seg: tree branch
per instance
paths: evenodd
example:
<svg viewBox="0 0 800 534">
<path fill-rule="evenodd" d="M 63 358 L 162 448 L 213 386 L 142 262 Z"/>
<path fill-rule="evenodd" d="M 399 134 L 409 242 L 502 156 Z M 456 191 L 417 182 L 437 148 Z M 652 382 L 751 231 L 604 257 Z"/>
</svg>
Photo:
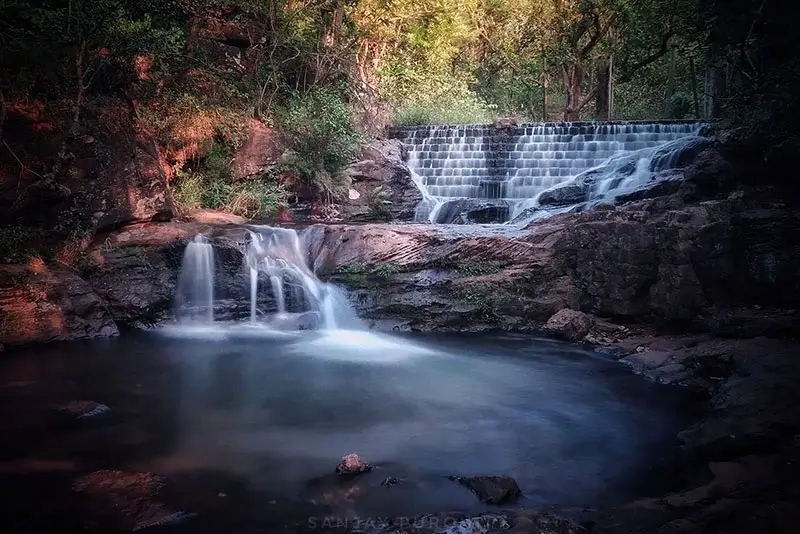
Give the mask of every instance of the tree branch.
<svg viewBox="0 0 800 534">
<path fill-rule="evenodd" d="M 630 82 L 638 71 L 648 66 L 661 58 L 670 50 L 669 43 L 670 39 L 677 33 L 673 30 L 670 30 L 662 36 L 660 43 L 659 48 L 647 57 L 636 63 L 627 70 L 617 81 L 618 84 Z"/>
</svg>

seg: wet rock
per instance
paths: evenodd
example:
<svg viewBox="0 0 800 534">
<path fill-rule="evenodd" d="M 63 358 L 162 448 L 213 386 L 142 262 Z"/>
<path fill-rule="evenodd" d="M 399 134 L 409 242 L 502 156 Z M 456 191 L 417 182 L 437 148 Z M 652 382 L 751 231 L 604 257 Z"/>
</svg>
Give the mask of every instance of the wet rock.
<svg viewBox="0 0 800 534">
<path fill-rule="evenodd" d="M 521 491 L 517 483 L 512 477 L 493 475 L 491 476 L 461 477 L 451 477 L 451 479 L 470 489 L 483 501 L 489 504 L 503 504 L 514 500 L 521 495 Z"/>
<path fill-rule="evenodd" d="M 538 200 L 540 205 L 545 206 L 565 206 L 582 203 L 586 200 L 588 190 L 584 185 L 578 184 L 570 184 L 548 190 L 541 193 Z"/>
<path fill-rule="evenodd" d="M 386 477 L 380 484 L 386 487 L 391 487 L 396 485 L 400 483 L 399 479 L 395 477 Z"/>
<path fill-rule="evenodd" d="M 356 454 L 350 454 L 343 457 L 338 465 L 336 466 L 335 473 L 344 476 L 352 476 L 371 471 L 372 470 L 372 466 L 364 461 Z"/>
<path fill-rule="evenodd" d="M 101 529 L 135 531 L 157 526 L 176 525 L 192 518 L 195 514 L 169 508 L 157 500 L 164 483 L 164 478 L 151 473 L 140 473 L 109 470 L 102 470 L 77 478 L 73 484 L 73 490 L 81 496 L 87 526 Z"/>
<path fill-rule="evenodd" d="M 615 200 L 619 203 L 623 203 L 675 194 L 680 188 L 684 180 L 683 171 L 665 171 L 667 172 L 654 178 L 653 182 L 648 184 L 647 186 L 635 191 L 617 196 Z"/>
<path fill-rule="evenodd" d="M 39 260 L 32 260 L 29 265 L 0 265 L 0 342 L 8 346 L 17 346 L 50 342 L 113 336 L 120 333 L 105 305 L 88 283 L 69 270 L 47 266 Z"/>
<path fill-rule="evenodd" d="M 91 418 L 106 414 L 110 412 L 110 408 L 103 404 L 93 401 L 79 400 L 77 401 L 72 401 L 57 407 L 58 411 L 79 419 Z"/>
<path fill-rule="evenodd" d="M 473 199 L 458 199 L 445 202 L 440 208 L 434 222 L 438 224 L 481 224 L 500 223 L 506 221 L 508 218 L 510 208 L 507 202 L 496 200 Z"/>
<path fill-rule="evenodd" d="M 594 326 L 595 322 L 591 316 L 579 311 L 566 308 L 555 313 L 547 322 L 544 327 L 549 333 L 570 341 L 581 341 L 587 336 Z"/>
</svg>

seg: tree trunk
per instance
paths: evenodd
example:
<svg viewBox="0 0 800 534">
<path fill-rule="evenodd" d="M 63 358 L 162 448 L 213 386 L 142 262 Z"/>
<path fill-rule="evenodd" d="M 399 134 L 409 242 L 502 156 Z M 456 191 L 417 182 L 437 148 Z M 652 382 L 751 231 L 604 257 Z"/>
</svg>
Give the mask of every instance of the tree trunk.
<svg viewBox="0 0 800 534">
<path fill-rule="evenodd" d="M 720 117 L 724 98 L 726 93 L 726 83 L 724 70 L 715 59 L 710 62 L 706 72 L 706 95 L 705 118 L 712 119 Z"/>
<path fill-rule="evenodd" d="M 700 116 L 700 107 L 698 93 L 697 80 L 697 76 L 696 69 L 694 61 L 692 57 L 689 57 L 689 63 L 692 89 L 694 117 L 694 118 L 699 120 Z"/>
<path fill-rule="evenodd" d="M 582 65 L 575 63 L 564 67 L 564 83 L 566 91 L 566 103 L 563 115 L 563 120 L 567 122 L 572 122 L 580 120 L 581 85 L 583 81 L 584 73 Z"/>
<path fill-rule="evenodd" d="M 597 75 L 596 106 L 596 120 L 601 121 L 607 121 L 612 119 L 612 59 L 600 59 L 597 64 Z"/>
<path fill-rule="evenodd" d="M 548 117 L 548 97 L 549 77 L 547 71 L 547 62 L 546 55 L 543 59 L 543 63 L 541 76 L 542 96 L 542 121 L 547 123 Z"/>
<path fill-rule="evenodd" d="M 676 78 L 676 56 L 673 51 L 670 58 L 669 76 L 664 94 L 663 110 L 664 117 L 669 119 L 674 118 L 683 118 L 681 117 L 674 117 L 670 116 L 672 98 L 675 92 Z"/>
</svg>

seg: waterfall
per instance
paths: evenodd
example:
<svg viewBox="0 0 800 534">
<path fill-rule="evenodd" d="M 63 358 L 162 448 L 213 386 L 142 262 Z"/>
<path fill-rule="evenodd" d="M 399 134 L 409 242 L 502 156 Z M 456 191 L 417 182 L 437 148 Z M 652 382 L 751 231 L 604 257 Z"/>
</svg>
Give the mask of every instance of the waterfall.
<svg viewBox="0 0 800 534">
<path fill-rule="evenodd" d="M 364 328 L 343 293 L 333 285 L 321 282 L 306 263 L 304 243 L 298 233 L 291 229 L 262 226 L 250 226 L 244 253 L 244 280 L 249 280 L 249 320 L 241 324 L 280 330 L 296 330 L 300 329 L 357 330 Z M 205 236 L 199 235 L 186 245 L 175 300 L 176 317 L 179 323 L 219 325 L 214 316 L 215 295 L 214 248 Z M 244 305 L 248 297 L 246 289 L 241 296 Z"/>
<path fill-rule="evenodd" d="M 681 151 L 692 150 L 708 139 L 699 136 L 704 125 L 696 122 L 671 123 L 567 123 L 524 125 L 501 129 L 486 125 L 403 127 L 393 129 L 391 135 L 402 140 L 408 147 L 412 176 L 423 196 L 416 214 L 418 221 L 448 222 L 469 205 L 503 220 L 514 219 L 526 210 L 543 211 L 538 199 L 544 193 L 569 184 L 585 187 L 583 196 L 574 187 L 568 196 L 574 205 L 592 201 L 613 199 L 620 194 L 646 186 L 659 171 L 677 168 L 686 163 Z M 564 210 L 563 202 L 553 204 L 545 205 L 550 210 Z M 565 190 L 558 194 L 564 200 Z"/>
<path fill-rule="evenodd" d="M 256 322 L 256 310 L 260 289 L 258 282 L 261 273 L 269 280 L 269 290 L 275 303 L 276 313 L 265 321 L 274 326 L 285 327 L 289 325 L 306 328 L 347 329 L 360 328 L 361 324 L 344 296 L 335 286 L 321 282 L 307 265 L 300 236 L 294 230 L 267 226 L 251 226 L 249 230 L 250 239 L 245 252 L 245 260 L 251 274 L 251 291 L 250 295 L 251 321 Z"/>
<path fill-rule="evenodd" d="M 175 301 L 176 314 L 181 320 L 195 322 L 213 323 L 214 319 L 214 254 L 213 247 L 204 236 L 198 235 L 188 244 L 184 253 L 181 270 L 177 287 Z"/>
</svg>

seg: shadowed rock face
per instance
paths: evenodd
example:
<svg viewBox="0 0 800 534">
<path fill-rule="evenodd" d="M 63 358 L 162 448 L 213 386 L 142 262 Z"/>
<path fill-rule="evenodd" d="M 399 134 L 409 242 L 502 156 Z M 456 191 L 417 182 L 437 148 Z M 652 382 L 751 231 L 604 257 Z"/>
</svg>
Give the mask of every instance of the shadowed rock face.
<svg viewBox="0 0 800 534">
<path fill-rule="evenodd" d="M 89 284 L 69 270 L 47 267 L 40 261 L 32 260 L 28 266 L 10 265 L 0 267 L 0 343 L 11 346 L 17 346 L 50 342 L 111 336 L 117 335 L 118 331 L 105 305 Z"/>
</svg>

